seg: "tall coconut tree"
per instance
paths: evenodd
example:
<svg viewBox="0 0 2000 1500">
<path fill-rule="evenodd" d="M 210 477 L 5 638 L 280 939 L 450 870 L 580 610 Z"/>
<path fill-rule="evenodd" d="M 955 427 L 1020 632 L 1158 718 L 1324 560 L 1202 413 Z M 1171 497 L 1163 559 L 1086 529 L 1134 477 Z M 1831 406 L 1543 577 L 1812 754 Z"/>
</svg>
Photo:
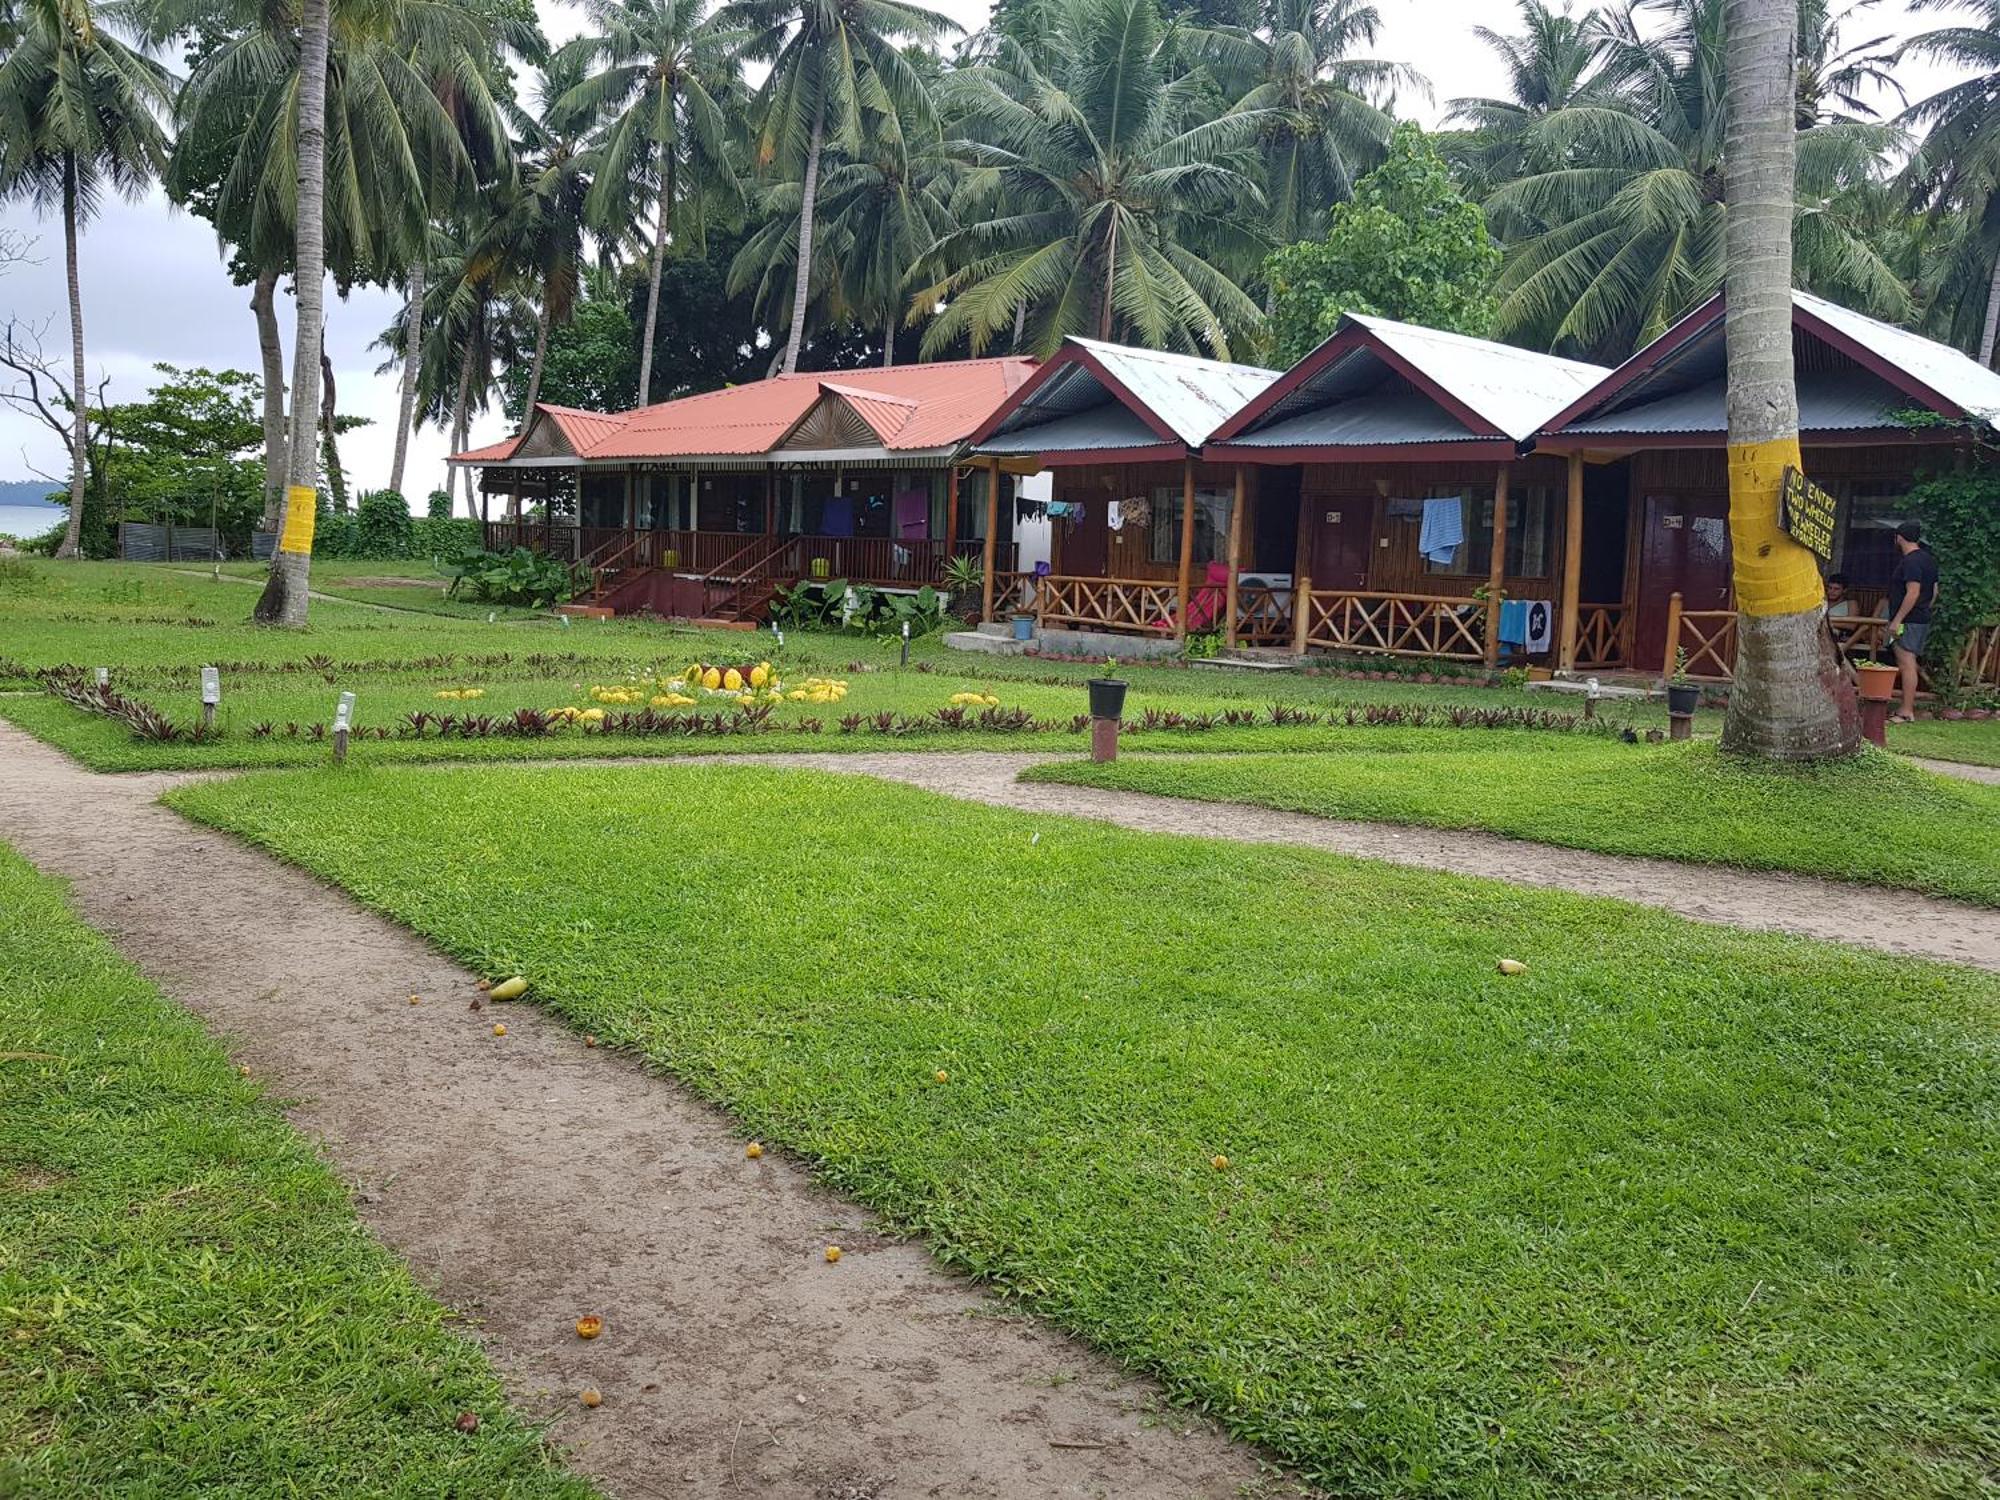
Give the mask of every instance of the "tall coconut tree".
<svg viewBox="0 0 2000 1500">
<path fill-rule="evenodd" d="M 1723 740 L 1725 750 L 1791 761 L 1850 753 L 1859 745 L 1858 717 L 1824 621 L 1824 590 L 1814 556 L 1778 525 L 1784 470 L 1802 468 L 1793 359 L 1792 308 L 1793 223 L 1796 211 L 1797 14 L 1793 0 L 1726 0 L 1727 128 L 1725 148 L 1727 408 L 1730 529 L 1733 579 L 1738 605 L 1738 651 Z"/>
<path fill-rule="evenodd" d="M 1269 0 L 1263 27 L 1190 30 L 1187 39 L 1194 54 L 1208 61 L 1219 82 L 1235 99 L 1234 112 L 1258 112 L 1264 120 L 1258 145 L 1270 231 L 1280 244 L 1316 237 L 1324 232 L 1328 208 L 1351 197 L 1355 180 L 1382 160 L 1392 121 L 1385 102 L 1403 87 L 1427 96 L 1430 87 L 1417 70 L 1405 64 L 1352 55 L 1377 41 L 1381 27 L 1380 9 L 1361 0 Z"/>
<path fill-rule="evenodd" d="M 925 333 L 927 355 L 963 342 L 977 353 L 1021 322 L 1021 348 L 1046 355 L 1072 334 L 1205 352 L 1221 357 L 1261 326 L 1262 314 L 1231 273 L 1250 271 L 1268 251 L 1255 149 L 1275 110 L 1240 110 L 1212 116 L 1213 85 L 1204 73 L 1181 71 L 1154 0 L 1060 0 L 1047 71 L 1009 37 L 994 41 L 992 62 L 949 75 L 947 100 L 965 126 L 952 148 L 970 169 L 955 207 L 962 226 L 939 242 L 924 264 L 937 279 L 916 294 L 921 306 L 944 305 Z"/>
<path fill-rule="evenodd" d="M 0 65 L 0 198 L 26 198 L 40 213 L 58 212 L 63 225 L 71 339 L 71 473 L 68 523 L 56 556 L 70 559 L 79 555 L 89 456 L 87 378 L 79 251 L 82 228 L 98 207 L 106 188 L 135 197 L 165 169 L 170 145 L 162 120 L 171 106 L 171 76 L 139 46 L 120 37 L 138 35 L 137 17 L 125 6 L 79 0 L 18 0 L 10 9 L 10 44 Z"/>
<path fill-rule="evenodd" d="M 598 125 L 597 166 L 585 209 L 593 225 L 617 239 L 636 203 L 652 199 L 655 220 L 649 249 L 646 311 L 640 352 L 639 403 L 648 405 L 664 255 L 677 238 L 677 210 L 685 203 L 697 207 L 712 196 L 741 199 L 741 186 L 733 159 L 726 110 L 740 105 L 734 97 L 740 74 L 734 51 L 742 41 L 710 8 L 707 0 L 591 0 L 588 11 L 593 30 L 565 48 L 587 75 L 555 103 L 559 113 Z M 698 230 L 704 219 L 696 212 L 690 225 Z"/>
<path fill-rule="evenodd" d="M 272 557 L 266 585 L 252 614 L 257 622 L 295 628 L 304 627 L 309 610 L 311 553 L 316 500 L 324 287 L 326 273 L 325 202 L 327 127 L 327 88 L 332 0 L 302 0 L 300 11 L 296 113 L 289 123 L 295 144 L 296 179 L 293 200 L 296 321 L 284 524 Z"/>
<path fill-rule="evenodd" d="M 1618 107 L 1604 86 L 1600 64 L 1605 37 L 1601 29 L 1566 6 L 1555 9 L 1539 0 L 1518 0 L 1519 33 L 1510 35 L 1485 26 L 1473 26 L 1471 34 L 1499 58 L 1510 87 L 1505 95 L 1451 99 L 1446 122 L 1466 128 L 1467 135 L 1454 144 L 1453 155 L 1465 171 L 1469 189 L 1482 195 L 1503 183 L 1565 164 L 1569 143 L 1551 135 L 1546 123 L 1564 112 L 1593 106 Z"/>
<path fill-rule="evenodd" d="M 800 183 L 792 306 L 781 368 L 785 374 L 796 370 L 805 329 L 814 253 L 815 219 L 823 153 L 830 142 L 851 159 L 861 155 L 870 117 L 896 116 L 908 129 L 931 119 L 935 112 L 923 78 L 899 48 L 905 42 L 929 43 L 957 29 L 946 17 L 905 0 L 733 0 L 720 12 L 726 24 L 744 31 L 742 57 L 770 66 L 754 102 L 757 124 L 753 155 L 760 171 L 777 171 Z"/>
<path fill-rule="evenodd" d="M 1929 95 L 1906 110 L 1905 123 L 1928 132 L 1910 166 L 1910 176 L 1920 203 L 1934 213 L 1962 213 L 1964 229 L 1956 235 L 1931 304 L 1946 309 L 1945 332 L 1973 350 L 1981 364 L 1992 366 L 2000 343 L 2000 0 L 1951 0 L 1952 8 L 1972 10 L 1972 23 L 1940 27 L 1911 38 L 1901 54 L 1972 71 L 1972 76 Z M 1926 7 L 1944 8 L 1945 0 L 1919 0 Z"/>
</svg>

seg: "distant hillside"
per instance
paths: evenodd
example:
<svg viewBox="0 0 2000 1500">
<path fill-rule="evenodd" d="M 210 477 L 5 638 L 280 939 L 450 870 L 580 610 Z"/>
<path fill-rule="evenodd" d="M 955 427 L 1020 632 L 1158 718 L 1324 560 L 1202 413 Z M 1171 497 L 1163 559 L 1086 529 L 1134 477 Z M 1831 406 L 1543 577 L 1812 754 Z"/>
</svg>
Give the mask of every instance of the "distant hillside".
<svg viewBox="0 0 2000 1500">
<path fill-rule="evenodd" d="M 0 506 L 38 506 L 47 504 L 47 496 L 61 487 L 44 480 L 16 480 L 12 481 L 0 481 Z M 63 508 L 53 505 L 47 505 L 52 511 Z"/>
</svg>

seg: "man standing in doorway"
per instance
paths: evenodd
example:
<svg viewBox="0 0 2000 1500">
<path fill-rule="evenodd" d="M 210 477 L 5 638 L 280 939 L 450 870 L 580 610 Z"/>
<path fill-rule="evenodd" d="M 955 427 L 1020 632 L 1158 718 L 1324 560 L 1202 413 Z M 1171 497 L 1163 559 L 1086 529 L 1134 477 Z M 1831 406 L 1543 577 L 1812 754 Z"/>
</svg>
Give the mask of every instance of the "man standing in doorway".
<svg viewBox="0 0 2000 1500">
<path fill-rule="evenodd" d="M 1890 612 L 1885 638 L 1892 649 L 1900 674 L 1901 704 L 1891 722 L 1906 723 L 1913 721 L 1919 659 L 1926 642 L 1939 575 L 1934 556 L 1922 543 L 1922 524 L 1912 519 L 1897 526 L 1895 543 L 1899 556 L 1888 585 L 1885 606 Z"/>
</svg>

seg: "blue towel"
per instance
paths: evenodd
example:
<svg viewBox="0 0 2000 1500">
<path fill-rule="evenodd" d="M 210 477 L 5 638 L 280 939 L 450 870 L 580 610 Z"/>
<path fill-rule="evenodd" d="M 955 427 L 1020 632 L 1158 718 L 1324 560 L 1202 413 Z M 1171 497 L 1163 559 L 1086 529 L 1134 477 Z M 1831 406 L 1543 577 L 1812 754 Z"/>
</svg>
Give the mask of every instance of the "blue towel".
<svg viewBox="0 0 2000 1500">
<path fill-rule="evenodd" d="M 1528 643 L 1529 620 L 1531 600 L 1502 600 L 1499 613 L 1498 639 L 1501 643 L 1525 647 Z"/>
<path fill-rule="evenodd" d="M 1453 562 L 1457 550 L 1464 540 L 1461 497 L 1456 496 L 1426 498 L 1423 502 L 1419 544 L 1419 551 L 1429 563 L 1447 565 Z"/>
</svg>

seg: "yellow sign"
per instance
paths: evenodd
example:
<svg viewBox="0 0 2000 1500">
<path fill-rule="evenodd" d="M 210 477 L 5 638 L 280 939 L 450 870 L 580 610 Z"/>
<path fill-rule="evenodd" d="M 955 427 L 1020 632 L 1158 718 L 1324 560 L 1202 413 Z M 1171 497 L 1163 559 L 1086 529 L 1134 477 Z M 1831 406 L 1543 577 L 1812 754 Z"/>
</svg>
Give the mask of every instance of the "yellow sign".
<svg viewBox="0 0 2000 1500">
<path fill-rule="evenodd" d="M 316 517 L 316 491 L 310 486 L 288 486 L 284 521 L 278 546 L 278 551 L 296 554 L 311 554 Z"/>
<path fill-rule="evenodd" d="M 1832 495 L 1808 481 L 1798 469 L 1788 466 L 1784 471 L 1780 495 L 1780 528 L 1794 540 L 1808 548 L 1825 561 L 1832 562 L 1837 525 L 1837 501 Z"/>
</svg>

